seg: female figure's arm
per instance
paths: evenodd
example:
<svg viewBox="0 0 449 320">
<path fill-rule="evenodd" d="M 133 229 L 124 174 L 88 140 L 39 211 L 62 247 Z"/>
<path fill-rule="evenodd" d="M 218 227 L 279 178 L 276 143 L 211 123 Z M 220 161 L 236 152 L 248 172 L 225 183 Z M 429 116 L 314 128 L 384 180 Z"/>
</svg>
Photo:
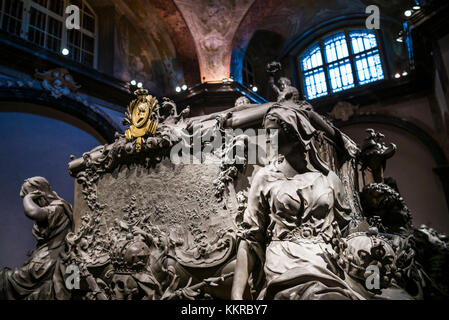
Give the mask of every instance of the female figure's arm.
<svg viewBox="0 0 449 320">
<path fill-rule="evenodd" d="M 241 237 L 237 253 L 236 264 L 234 272 L 233 284 L 231 294 L 232 300 L 242 300 L 248 281 L 250 275 L 254 272 L 256 261 L 259 260 L 263 266 L 264 255 L 265 239 L 267 214 L 261 200 L 262 189 L 265 185 L 264 176 L 261 174 L 262 168 L 255 176 L 248 195 L 248 205 L 245 211 L 242 224 Z M 255 277 L 253 273 L 253 280 Z"/>
<path fill-rule="evenodd" d="M 41 192 L 32 192 L 24 196 L 23 201 L 24 212 L 27 217 L 33 220 L 38 222 L 42 222 L 46 220 L 47 218 L 47 210 L 46 210 L 38 205 L 35 201 L 38 198 L 43 196 Z"/>
<path fill-rule="evenodd" d="M 231 300 L 242 300 L 245 289 L 250 275 L 253 269 L 255 259 L 254 254 L 249 247 L 247 241 L 241 241 L 238 248 L 237 255 L 236 264 L 234 272 L 233 284 L 231 294 Z"/>
</svg>

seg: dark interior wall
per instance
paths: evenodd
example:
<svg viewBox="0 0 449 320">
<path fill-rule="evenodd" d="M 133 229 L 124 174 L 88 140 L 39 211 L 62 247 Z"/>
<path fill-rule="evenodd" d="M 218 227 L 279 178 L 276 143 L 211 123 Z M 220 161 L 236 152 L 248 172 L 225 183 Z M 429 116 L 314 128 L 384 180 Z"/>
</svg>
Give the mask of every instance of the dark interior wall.
<svg viewBox="0 0 449 320">
<path fill-rule="evenodd" d="M 437 53 L 435 58 L 438 62 L 439 70 L 436 70 L 435 75 L 435 93 L 436 99 L 440 108 L 441 116 L 445 123 L 447 132 L 449 133 L 449 67 L 449 33 L 442 37 L 438 40 L 439 54 Z"/>
<path fill-rule="evenodd" d="M 392 126 L 372 123 L 372 124 L 363 123 L 343 127 L 342 130 L 360 145 L 367 135 L 365 128 L 372 128 L 383 133 L 386 137 L 386 142 L 392 142 L 396 144 L 398 148 L 397 152 L 391 159 L 387 161 L 387 167 L 385 173 L 385 177 L 393 177 L 397 182 L 399 190 L 407 205 L 411 211 L 414 225 L 418 227 L 422 224 L 430 226 L 441 232 L 449 233 L 449 213 L 440 179 L 432 170 L 437 165 L 427 146 L 422 143 L 418 138 L 402 130 Z"/>
<path fill-rule="evenodd" d="M 440 48 L 442 58 L 446 72 L 446 73 L 449 78 L 449 34 L 446 35 L 440 39 L 439 39 L 438 43 Z"/>
<path fill-rule="evenodd" d="M 282 36 L 272 31 L 258 30 L 253 36 L 245 53 L 245 57 L 251 64 L 253 69 L 254 81 L 253 85 L 257 86 L 258 90 L 257 93 L 261 96 L 269 100 L 274 100 L 276 99 L 268 83 L 268 75 L 266 71 L 266 67 L 267 63 L 278 60 L 281 50 L 285 40 Z M 244 85 L 249 86 L 249 83 L 244 83 Z M 289 68 L 285 64 L 284 68 Z"/>
<path fill-rule="evenodd" d="M 176 85 L 185 83 L 182 65 L 178 58 L 171 34 L 167 33 L 165 24 L 155 11 L 149 0 L 120 1 L 100 0 L 90 0 L 89 2 L 96 15 L 96 38 L 97 70 L 122 81 L 126 83 L 132 80 L 139 82 L 152 93 L 160 96 L 173 93 Z"/>
<path fill-rule="evenodd" d="M 83 130 L 61 121 L 37 115 L 18 113 L 0 112 L 0 209 L 0 267 L 6 266 L 11 267 L 22 265 L 27 260 L 26 253 L 35 248 L 35 241 L 31 233 L 33 222 L 24 216 L 22 202 L 19 193 L 21 185 L 26 178 L 40 176 L 47 178 L 57 193 L 69 202 L 73 204 L 73 178 L 68 175 L 67 164 L 70 160 L 69 156 L 72 154 L 78 157 L 98 145 L 99 141 Z"/>
</svg>

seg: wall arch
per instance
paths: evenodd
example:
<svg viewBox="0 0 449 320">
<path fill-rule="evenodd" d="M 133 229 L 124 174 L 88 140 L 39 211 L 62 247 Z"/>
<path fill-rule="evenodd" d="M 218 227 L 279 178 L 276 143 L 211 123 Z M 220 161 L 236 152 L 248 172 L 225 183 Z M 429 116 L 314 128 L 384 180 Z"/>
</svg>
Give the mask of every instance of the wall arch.
<svg viewBox="0 0 449 320">
<path fill-rule="evenodd" d="M 50 92 L 29 88 L 2 88 L 0 91 L 0 112 L 17 112 L 39 114 L 66 122 L 88 132 L 96 138 L 102 143 L 109 143 L 114 141 L 115 132 L 120 132 L 121 130 L 107 115 L 99 109 L 91 106 L 87 106 L 82 103 L 68 97 L 64 96 L 57 99 L 51 96 Z"/>
<path fill-rule="evenodd" d="M 351 125 L 360 124 L 368 124 L 372 123 L 389 125 L 405 131 L 406 132 L 414 136 L 424 144 L 432 155 L 437 165 L 442 166 L 448 165 L 449 161 L 437 141 L 424 129 L 412 122 L 402 118 L 384 114 L 368 114 L 364 115 L 356 115 L 345 121 L 336 121 L 335 123 L 340 129 Z"/>
<path fill-rule="evenodd" d="M 0 204 L 2 211 L 0 218 L 0 267 L 6 266 L 12 267 L 21 265 L 26 259 L 27 252 L 34 249 L 35 241 L 31 233 L 32 221 L 26 218 L 23 213 L 22 202 L 18 193 L 23 180 L 36 175 L 46 177 L 58 193 L 69 202 L 73 204 L 73 191 L 74 179 L 68 174 L 67 167 L 71 154 L 78 157 L 100 144 L 104 144 L 113 141 L 115 132 L 120 130 L 108 116 L 99 109 L 93 106 L 87 106 L 73 99 L 64 96 L 56 99 L 48 92 L 30 88 L 0 88 L 0 144 L 2 148 L 2 154 L 0 158 L 0 174 L 2 181 L 0 188 Z"/>
</svg>

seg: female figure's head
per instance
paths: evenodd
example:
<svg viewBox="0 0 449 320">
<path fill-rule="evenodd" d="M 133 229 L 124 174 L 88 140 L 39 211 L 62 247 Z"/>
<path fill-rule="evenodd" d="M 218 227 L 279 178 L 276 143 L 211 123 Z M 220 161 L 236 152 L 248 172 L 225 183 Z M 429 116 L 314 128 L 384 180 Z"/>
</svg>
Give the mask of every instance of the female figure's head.
<svg viewBox="0 0 449 320">
<path fill-rule="evenodd" d="M 265 117 L 263 127 L 267 130 L 267 134 L 273 130 L 277 130 L 278 138 L 278 152 L 282 155 L 286 156 L 293 154 L 299 155 L 302 151 L 303 154 L 305 150 L 301 150 L 301 145 L 299 140 L 295 136 L 291 127 L 274 114 L 267 113 Z"/>
<path fill-rule="evenodd" d="M 38 191 L 45 193 L 49 193 L 52 191 L 49 183 L 46 179 L 42 177 L 37 176 L 25 180 L 21 188 L 20 192 L 20 196 L 23 197 L 28 194 L 33 192 Z"/>
<path fill-rule="evenodd" d="M 37 203 L 41 206 L 44 206 L 49 204 L 52 200 L 59 198 L 55 192 L 52 189 L 49 183 L 44 177 L 36 176 L 25 180 L 22 186 L 20 191 L 20 195 L 22 198 L 29 194 L 33 193 L 37 193 L 42 196 L 37 199 Z"/>
<path fill-rule="evenodd" d="M 328 167 L 320 158 L 314 144 L 314 139 L 318 132 L 316 128 L 311 124 L 308 113 L 313 111 L 305 101 L 302 105 L 291 103 L 274 104 L 266 113 L 263 121 L 263 125 L 266 130 L 278 129 L 278 149 L 279 153 L 286 157 L 291 159 L 312 171 L 318 170 L 326 175 L 329 171 Z"/>
</svg>

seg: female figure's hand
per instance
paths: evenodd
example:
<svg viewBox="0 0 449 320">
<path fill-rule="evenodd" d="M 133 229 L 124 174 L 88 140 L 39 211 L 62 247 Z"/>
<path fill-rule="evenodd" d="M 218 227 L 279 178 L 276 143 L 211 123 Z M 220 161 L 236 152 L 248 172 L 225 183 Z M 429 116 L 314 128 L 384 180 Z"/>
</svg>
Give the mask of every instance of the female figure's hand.
<svg viewBox="0 0 449 320">
<path fill-rule="evenodd" d="M 36 200 L 40 198 L 45 197 L 45 195 L 42 191 L 38 190 L 31 192 L 24 196 L 23 201 L 24 211 L 25 215 L 31 219 L 36 221 L 39 222 L 45 221 L 47 218 L 47 211 L 41 207 L 41 206 L 36 203 Z"/>
</svg>

